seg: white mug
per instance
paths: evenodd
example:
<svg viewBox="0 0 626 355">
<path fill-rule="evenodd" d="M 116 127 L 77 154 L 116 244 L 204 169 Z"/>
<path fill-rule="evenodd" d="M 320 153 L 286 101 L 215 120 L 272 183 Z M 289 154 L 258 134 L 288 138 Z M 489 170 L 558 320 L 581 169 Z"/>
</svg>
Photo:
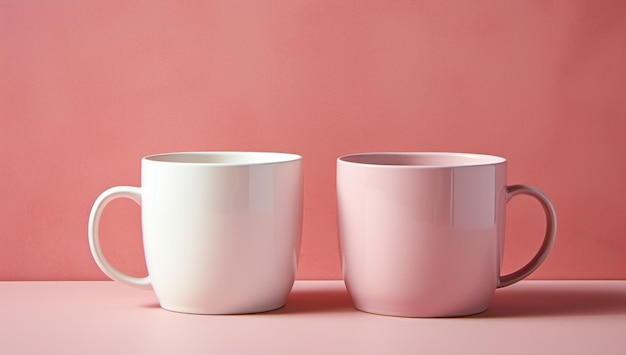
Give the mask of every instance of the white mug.
<svg viewBox="0 0 626 355">
<path fill-rule="evenodd" d="M 411 317 L 445 317 L 475 314 L 486 310 L 496 289 L 510 285 L 530 275 L 546 258 L 555 240 L 557 225 L 555 211 L 549 199 L 534 187 L 523 185 L 507 186 L 506 159 L 497 156 L 457 153 L 366 153 L 340 157 L 337 162 L 337 190 L 340 234 L 345 284 L 356 308 L 367 312 L 387 315 Z M 546 230 L 543 242 L 535 256 L 523 267 L 508 275 L 500 275 L 504 246 L 506 202 L 518 194 L 526 194 L 537 199 L 545 211 Z"/>
<path fill-rule="evenodd" d="M 234 314 L 263 312 L 283 307 L 294 282 L 300 248 L 302 224 L 302 157 L 294 154 L 261 152 L 189 152 L 147 156 L 142 159 L 141 187 L 119 186 L 106 190 L 95 201 L 89 219 L 89 239 L 92 255 L 103 272 L 114 280 L 137 287 L 152 287 L 162 308 L 179 312 L 203 314 Z M 110 264 L 102 253 L 99 240 L 98 227 L 102 211 L 109 202 L 120 197 L 132 199 L 141 205 L 142 233 L 148 276 L 139 278 L 125 275 Z"/>
</svg>

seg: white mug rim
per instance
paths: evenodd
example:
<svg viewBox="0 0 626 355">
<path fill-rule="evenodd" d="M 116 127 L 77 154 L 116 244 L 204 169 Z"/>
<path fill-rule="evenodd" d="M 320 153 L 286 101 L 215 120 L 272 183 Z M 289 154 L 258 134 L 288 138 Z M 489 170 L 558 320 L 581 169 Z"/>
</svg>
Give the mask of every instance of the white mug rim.
<svg viewBox="0 0 626 355">
<path fill-rule="evenodd" d="M 296 154 L 279 152 L 247 151 L 184 151 L 182 152 L 174 152 L 154 154 L 142 157 L 142 161 L 163 164 L 188 165 L 217 166 L 245 166 L 286 163 L 301 160 L 303 156 Z"/>
</svg>

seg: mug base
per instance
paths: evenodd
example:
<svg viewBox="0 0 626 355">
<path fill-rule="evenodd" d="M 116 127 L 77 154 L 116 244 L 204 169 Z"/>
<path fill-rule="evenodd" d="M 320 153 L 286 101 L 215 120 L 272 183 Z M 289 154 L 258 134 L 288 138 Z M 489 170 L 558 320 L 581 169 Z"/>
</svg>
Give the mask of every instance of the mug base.
<svg viewBox="0 0 626 355">
<path fill-rule="evenodd" d="M 263 313 L 272 311 L 277 310 L 285 306 L 285 302 L 279 304 L 263 307 L 248 308 L 234 309 L 230 308 L 226 309 L 211 308 L 209 309 L 201 309 L 182 307 L 174 307 L 167 305 L 160 305 L 161 309 L 168 311 L 178 313 L 201 315 L 235 315 L 250 314 Z"/>
<path fill-rule="evenodd" d="M 368 307 L 358 306 L 355 305 L 355 309 L 367 313 L 383 316 L 410 318 L 453 318 L 470 316 L 482 313 L 488 309 L 487 307 L 483 307 L 473 310 L 460 311 L 447 313 L 441 312 L 434 312 L 426 310 L 420 311 L 404 311 L 372 308 Z"/>
</svg>

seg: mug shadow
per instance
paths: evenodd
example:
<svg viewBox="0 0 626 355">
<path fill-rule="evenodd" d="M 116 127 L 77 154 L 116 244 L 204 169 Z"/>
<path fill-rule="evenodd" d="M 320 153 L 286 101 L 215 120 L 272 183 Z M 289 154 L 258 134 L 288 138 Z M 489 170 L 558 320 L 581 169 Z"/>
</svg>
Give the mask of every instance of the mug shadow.
<svg viewBox="0 0 626 355">
<path fill-rule="evenodd" d="M 345 289 L 310 289 L 308 290 L 293 290 L 290 294 L 285 304 L 282 308 L 269 312 L 272 314 L 293 314 L 330 312 L 337 313 L 355 311 L 348 293 Z"/>
<path fill-rule="evenodd" d="M 487 311 L 467 318 L 495 318 L 518 317 L 565 316 L 586 316 L 619 315 L 626 314 L 626 288 L 589 289 L 581 285 L 574 287 L 569 287 L 561 289 L 531 288 L 525 288 L 497 291 Z"/>
<path fill-rule="evenodd" d="M 497 290 L 487 310 L 479 314 L 461 317 L 467 319 L 512 318 L 552 317 L 556 316 L 565 317 L 614 315 L 626 315 L 626 287 L 608 287 L 604 288 L 590 287 L 584 284 L 561 287 L 545 287 L 539 284 L 533 284 L 539 287 L 515 287 Z M 281 315 L 315 313 L 340 313 L 359 312 L 353 305 L 347 290 L 343 287 L 333 287 L 318 289 L 314 288 L 294 289 L 290 294 L 285 305 L 281 308 L 271 311 L 259 313 L 256 315 Z M 158 302 L 142 304 L 142 308 L 156 309 L 160 307 Z"/>
<path fill-rule="evenodd" d="M 157 302 L 153 302 L 155 303 L 147 303 L 140 305 L 141 308 L 148 309 L 161 309 L 161 307 L 159 303 Z"/>
</svg>

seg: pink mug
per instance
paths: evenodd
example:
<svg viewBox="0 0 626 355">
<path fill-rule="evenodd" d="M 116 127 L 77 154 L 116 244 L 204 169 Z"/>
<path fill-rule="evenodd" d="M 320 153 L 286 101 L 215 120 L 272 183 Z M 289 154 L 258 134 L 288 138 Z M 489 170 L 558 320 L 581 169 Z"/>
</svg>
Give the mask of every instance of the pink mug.
<svg viewBox="0 0 626 355">
<path fill-rule="evenodd" d="M 339 227 L 345 284 L 356 308 L 366 312 L 386 315 L 410 317 L 449 317 L 475 314 L 486 311 L 496 289 L 518 282 L 532 273 L 546 258 L 555 240 L 557 223 L 554 207 L 546 196 L 534 187 L 523 185 L 506 186 L 506 159 L 494 156 L 458 153 L 365 153 L 340 157 L 337 162 L 337 188 Z M 547 221 L 545 237 L 539 250 L 532 260 L 519 270 L 504 276 L 500 275 L 504 244 L 506 202 L 518 194 L 527 194 L 537 199 L 544 209 Z"/>
</svg>

